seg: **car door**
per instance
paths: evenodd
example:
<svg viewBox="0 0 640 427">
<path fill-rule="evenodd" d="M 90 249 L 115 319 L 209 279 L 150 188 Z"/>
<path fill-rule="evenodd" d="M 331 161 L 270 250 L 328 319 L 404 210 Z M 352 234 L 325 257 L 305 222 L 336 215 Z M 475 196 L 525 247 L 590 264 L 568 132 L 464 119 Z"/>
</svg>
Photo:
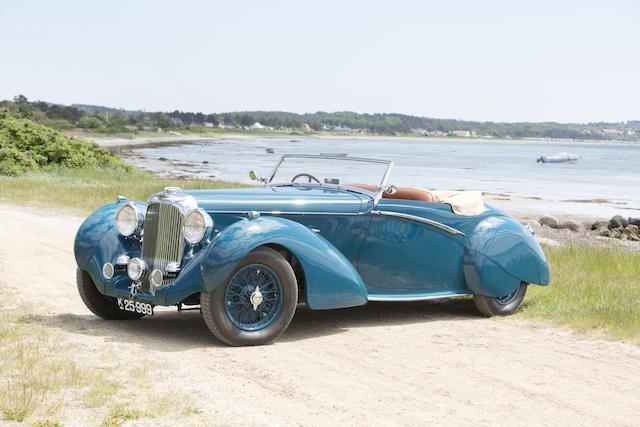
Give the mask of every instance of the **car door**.
<svg viewBox="0 0 640 427">
<path fill-rule="evenodd" d="M 371 299 L 426 297 L 433 296 L 465 293 L 462 265 L 464 253 L 464 233 L 448 225 L 456 222 L 455 216 L 447 205 L 435 204 L 424 202 L 382 199 L 373 211 L 367 235 L 362 245 L 357 268 L 367 287 Z"/>
</svg>

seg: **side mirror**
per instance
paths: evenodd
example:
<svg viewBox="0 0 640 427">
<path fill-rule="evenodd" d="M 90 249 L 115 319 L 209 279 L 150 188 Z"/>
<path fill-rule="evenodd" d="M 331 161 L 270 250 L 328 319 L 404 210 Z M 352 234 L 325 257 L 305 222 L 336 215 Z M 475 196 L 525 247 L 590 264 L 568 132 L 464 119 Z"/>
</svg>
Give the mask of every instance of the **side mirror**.
<svg viewBox="0 0 640 427">
<path fill-rule="evenodd" d="M 258 179 L 258 178 L 257 174 L 255 170 L 250 170 L 249 173 L 249 178 L 253 181 L 257 181 Z"/>
<path fill-rule="evenodd" d="M 398 192 L 398 190 L 396 186 L 394 185 L 390 185 L 384 190 L 386 194 L 392 195 Z"/>
</svg>

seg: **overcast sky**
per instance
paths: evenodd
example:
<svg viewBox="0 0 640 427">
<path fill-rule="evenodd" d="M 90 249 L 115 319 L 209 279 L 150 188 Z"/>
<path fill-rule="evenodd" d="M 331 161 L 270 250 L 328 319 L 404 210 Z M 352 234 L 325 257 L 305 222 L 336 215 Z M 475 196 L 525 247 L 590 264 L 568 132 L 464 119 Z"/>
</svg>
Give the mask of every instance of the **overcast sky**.
<svg viewBox="0 0 640 427">
<path fill-rule="evenodd" d="M 29 98 L 60 103 L 89 103 L 130 109 L 215 112 L 249 110 L 395 112 L 431 117 L 502 121 L 550 121 L 571 122 L 640 120 L 640 2 L 635 0 L 605 1 L 367 1 L 115 1 L 22 1 L 0 0 L 0 98 L 7 99 L 21 92 Z"/>
</svg>

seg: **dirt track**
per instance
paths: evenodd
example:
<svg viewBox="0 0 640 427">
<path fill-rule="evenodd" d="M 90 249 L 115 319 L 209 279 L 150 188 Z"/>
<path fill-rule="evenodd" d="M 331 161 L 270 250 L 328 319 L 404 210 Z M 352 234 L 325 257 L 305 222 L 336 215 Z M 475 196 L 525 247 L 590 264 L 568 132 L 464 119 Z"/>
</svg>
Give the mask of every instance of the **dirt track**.
<svg viewBox="0 0 640 427">
<path fill-rule="evenodd" d="M 220 345 L 209 333 L 198 312 L 157 311 L 157 315 L 134 322 L 109 322 L 96 319 L 82 304 L 75 288 L 75 264 L 72 253 L 73 236 L 81 221 L 79 217 L 0 205 L 0 281 L 38 313 L 37 321 L 61 334 L 61 339 L 85 349 L 79 359 L 100 359 L 103 354 L 118 354 L 116 361 L 107 361 L 117 371 L 119 364 L 143 363 L 153 381 L 152 392 L 169 389 L 191 396 L 190 405 L 202 409 L 202 421 L 268 424 L 416 424 L 451 424 L 612 424 L 637 425 L 640 414 L 640 347 L 583 338 L 560 330 L 511 319 L 479 319 L 470 301 L 439 303 L 371 304 L 360 308 L 323 312 L 299 309 L 287 333 L 274 345 L 252 348 L 231 348 Z M 76 422 L 81 424 L 92 418 L 78 411 Z M 69 408 L 70 421 L 74 421 L 73 408 Z"/>
</svg>

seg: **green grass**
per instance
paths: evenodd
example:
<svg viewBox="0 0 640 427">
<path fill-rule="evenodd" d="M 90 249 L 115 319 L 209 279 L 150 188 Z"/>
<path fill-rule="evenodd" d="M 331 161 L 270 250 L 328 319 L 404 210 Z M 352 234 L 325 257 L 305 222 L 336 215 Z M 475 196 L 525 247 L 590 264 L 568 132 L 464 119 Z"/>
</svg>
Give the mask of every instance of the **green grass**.
<svg viewBox="0 0 640 427">
<path fill-rule="evenodd" d="M 0 422 L 20 422 L 45 427 L 61 425 L 56 419 L 71 415 L 71 425 L 78 424 L 76 415 L 81 408 L 99 417 L 105 426 L 118 426 L 129 421 L 144 418 L 167 417 L 179 414 L 197 419 L 203 414 L 182 391 L 152 390 L 152 385 L 163 376 L 158 373 L 151 372 L 143 366 L 149 366 L 147 361 L 140 360 L 141 366 L 131 367 L 123 362 L 108 368 L 96 366 L 82 355 L 84 346 L 70 342 L 67 335 L 42 322 L 42 316 L 30 312 L 17 301 L 18 295 L 0 281 L 0 347 Z M 102 363 L 108 361 L 110 366 L 119 360 L 117 354 L 102 350 L 99 358 Z M 137 403 L 134 409 L 129 408 L 132 401 Z"/>
<path fill-rule="evenodd" d="M 574 246 L 567 247 L 546 247 L 545 252 L 551 267 L 552 282 L 548 287 L 530 286 L 519 316 L 552 321 L 560 325 L 568 326 L 579 332 L 587 332 L 640 344 L 640 253 L 616 248 L 609 249 Z"/>
<path fill-rule="evenodd" d="M 117 427 L 121 426 L 125 422 L 139 419 L 148 416 L 145 412 L 135 409 L 133 409 L 128 406 L 123 405 L 119 405 L 111 408 L 105 419 L 103 421 L 101 425 L 104 427 Z"/>
<path fill-rule="evenodd" d="M 67 352 L 69 351 L 49 329 L 41 325 L 29 322 L 30 315 L 13 307 L 11 303 L 7 303 L 8 296 L 4 286 L 0 286 L 3 296 L 0 306 L 0 406 L 1 420 L 21 422 L 34 413 L 46 414 L 54 411 L 60 404 L 60 396 L 66 391 L 87 386 L 94 378 L 93 373 L 87 369 L 77 365 Z"/>
<path fill-rule="evenodd" d="M 32 424 L 32 427 L 62 427 L 64 426 L 60 423 L 56 421 L 52 421 L 47 419 L 38 421 Z"/>
<path fill-rule="evenodd" d="M 152 194 L 162 190 L 165 186 L 178 186 L 184 189 L 205 189 L 239 187 L 243 185 L 228 182 L 194 179 L 175 179 L 161 178 L 137 169 L 128 172 L 115 169 L 107 169 L 95 168 L 74 169 L 60 168 L 31 172 L 16 177 L 0 176 L 0 202 L 40 207 L 50 207 L 61 208 L 79 213 L 86 214 L 107 203 L 114 201 L 118 195 L 123 195 L 132 200 L 145 200 Z"/>
</svg>

